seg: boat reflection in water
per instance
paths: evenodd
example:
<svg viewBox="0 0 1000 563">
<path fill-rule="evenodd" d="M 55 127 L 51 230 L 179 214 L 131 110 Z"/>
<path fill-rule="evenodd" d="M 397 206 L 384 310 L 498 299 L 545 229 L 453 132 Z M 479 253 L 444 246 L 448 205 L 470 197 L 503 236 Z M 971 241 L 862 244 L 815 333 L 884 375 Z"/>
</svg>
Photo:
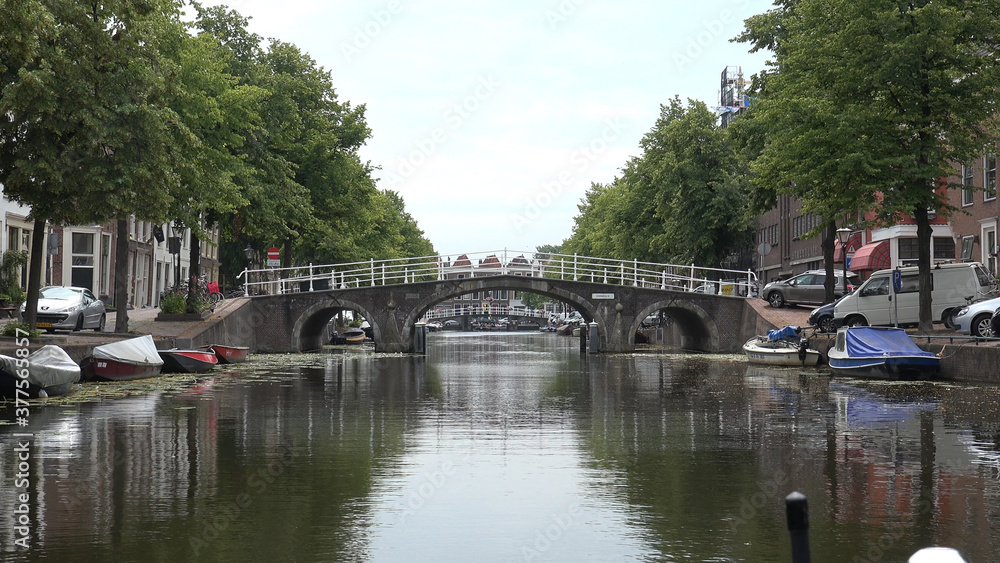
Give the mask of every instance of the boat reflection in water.
<svg viewBox="0 0 1000 563">
<path fill-rule="evenodd" d="M 255 357 L 211 378 L 193 377 L 189 386 L 62 407 L 32 406 L 32 557 L 54 560 L 584 560 L 670 559 L 754 561 L 786 560 L 789 547 L 782 499 L 796 489 L 809 498 L 813 552 L 829 561 L 869 560 L 876 551 L 884 561 L 904 561 L 920 547 L 948 544 L 970 561 L 998 560 L 1000 553 L 1000 481 L 994 424 L 1000 391 L 993 387 L 832 379 L 816 369 L 751 367 L 731 356 L 644 354 L 580 355 L 577 342 L 532 332 L 467 334 L 440 331 L 429 338 L 427 356 L 380 354 L 365 348 L 344 348 L 327 353 Z M 1 487 L 0 503 L 15 507 L 16 489 Z M 0 426 L 4 444 L 14 444 L 17 427 Z M 3 558 L 13 558 L 17 547 L 3 541 Z M 13 475 L 15 459 L 4 456 L 3 471 Z"/>
</svg>

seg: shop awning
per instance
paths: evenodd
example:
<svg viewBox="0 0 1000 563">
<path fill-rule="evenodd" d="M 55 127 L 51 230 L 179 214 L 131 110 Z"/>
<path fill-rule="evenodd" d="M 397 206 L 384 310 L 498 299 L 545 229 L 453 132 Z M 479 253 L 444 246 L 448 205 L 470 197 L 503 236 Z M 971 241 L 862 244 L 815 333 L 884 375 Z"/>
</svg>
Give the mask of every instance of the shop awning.
<svg viewBox="0 0 1000 563">
<path fill-rule="evenodd" d="M 849 269 L 854 272 L 865 271 L 871 271 L 890 268 L 890 249 L 888 240 L 870 243 L 859 248 L 854 254 L 849 263 Z"/>
</svg>

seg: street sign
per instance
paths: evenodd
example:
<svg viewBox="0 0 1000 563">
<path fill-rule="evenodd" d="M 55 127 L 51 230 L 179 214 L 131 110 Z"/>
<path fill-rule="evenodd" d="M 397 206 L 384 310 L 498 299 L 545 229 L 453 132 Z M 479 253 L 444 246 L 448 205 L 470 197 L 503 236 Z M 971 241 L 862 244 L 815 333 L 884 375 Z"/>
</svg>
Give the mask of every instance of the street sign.
<svg viewBox="0 0 1000 563">
<path fill-rule="evenodd" d="M 900 270 L 897 269 L 892 272 L 892 282 L 893 288 L 895 293 L 900 293 L 902 286 L 902 275 Z"/>
<path fill-rule="evenodd" d="M 615 293 L 592 293 L 592 299 L 597 300 L 615 300 Z"/>
<path fill-rule="evenodd" d="M 276 267 L 280 266 L 280 250 L 276 247 L 272 247 L 267 250 L 266 254 L 268 259 L 267 264 L 268 267 Z"/>
<path fill-rule="evenodd" d="M 772 245 L 766 241 L 760 243 L 757 248 L 757 253 L 761 256 L 765 256 L 769 255 L 772 249 Z"/>
</svg>

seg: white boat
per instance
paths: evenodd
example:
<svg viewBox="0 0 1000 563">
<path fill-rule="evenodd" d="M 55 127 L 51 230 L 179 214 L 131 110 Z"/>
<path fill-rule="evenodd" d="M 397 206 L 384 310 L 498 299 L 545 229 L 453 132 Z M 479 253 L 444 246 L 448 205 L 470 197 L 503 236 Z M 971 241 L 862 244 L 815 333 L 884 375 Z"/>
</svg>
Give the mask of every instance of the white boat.
<svg viewBox="0 0 1000 563">
<path fill-rule="evenodd" d="M 46 344 L 25 358 L 20 358 L 0 355 L 0 394 L 13 398 L 17 395 L 16 389 L 24 389 L 24 383 L 18 381 L 23 375 L 27 385 L 27 390 L 32 397 L 41 397 L 61 395 L 71 390 L 81 377 L 81 368 L 61 347 Z"/>
<path fill-rule="evenodd" d="M 783 366 L 817 366 L 822 356 L 819 351 L 808 347 L 808 339 L 798 337 L 799 331 L 797 327 L 786 327 L 782 329 L 769 331 L 768 335 L 752 337 L 742 346 L 750 363 Z"/>
</svg>

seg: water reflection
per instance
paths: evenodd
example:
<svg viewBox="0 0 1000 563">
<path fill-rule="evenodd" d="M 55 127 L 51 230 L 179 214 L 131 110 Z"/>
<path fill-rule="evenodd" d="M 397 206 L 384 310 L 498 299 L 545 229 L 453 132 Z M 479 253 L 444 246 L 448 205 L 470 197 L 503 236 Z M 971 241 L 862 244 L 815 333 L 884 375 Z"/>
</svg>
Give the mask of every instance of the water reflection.
<svg viewBox="0 0 1000 563">
<path fill-rule="evenodd" d="M 818 560 L 904 560 L 920 547 L 949 544 L 971 561 L 1000 560 L 1000 455 L 997 448 L 997 388 L 921 383 L 868 382 L 831 379 L 821 372 L 748 367 L 740 358 L 644 354 L 579 356 L 576 340 L 552 335 L 446 334 L 432 337 L 426 357 L 375 354 L 360 349 L 264 358 L 238 372 L 132 396 L 83 403 L 32 407 L 30 477 L 31 559 L 414 560 L 574 560 L 671 559 L 750 561 L 790 559 L 782 498 L 794 489 L 809 496 L 813 551 Z M 17 472 L 15 427 L 3 426 L 0 478 L 11 484 Z M 0 529 L 4 554 L 15 553 L 13 519 Z M 0 488 L 0 506 L 15 507 L 17 490 Z"/>
</svg>

